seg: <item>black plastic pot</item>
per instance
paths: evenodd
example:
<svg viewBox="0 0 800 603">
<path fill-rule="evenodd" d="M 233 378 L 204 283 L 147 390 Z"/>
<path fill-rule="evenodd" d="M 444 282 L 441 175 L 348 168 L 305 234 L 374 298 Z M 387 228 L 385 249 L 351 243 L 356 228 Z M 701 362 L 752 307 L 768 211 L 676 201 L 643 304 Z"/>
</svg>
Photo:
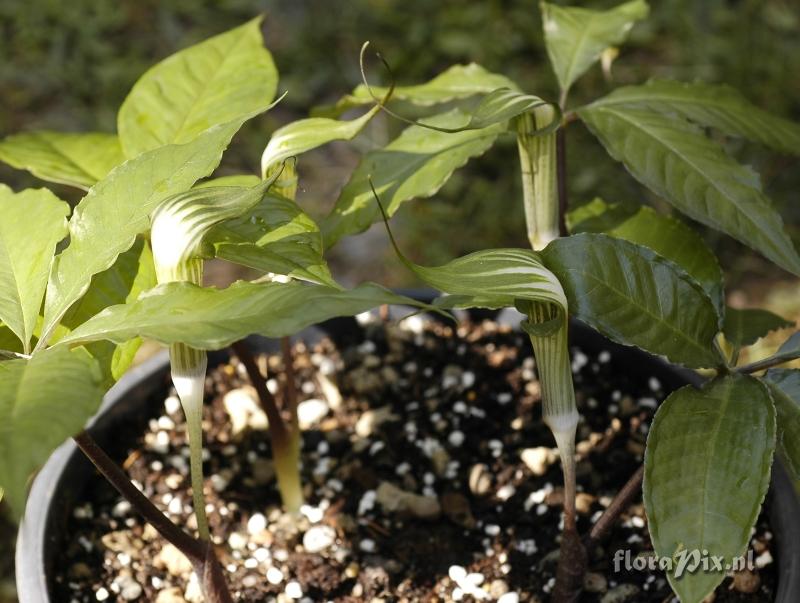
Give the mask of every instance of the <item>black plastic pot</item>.
<svg viewBox="0 0 800 603">
<path fill-rule="evenodd" d="M 16 569 L 17 587 L 21 603 L 56 603 L 49 594 L 52 569 L 62 547 L 63 535 L 60 530 L 75 505 L 79 501 L 94 470 L 72 441 L 68 441 L 53 454 L 34 481 L 17 540 Z M 101 446 L 106 446 L 121 433 L 142 425 L 160 410 L 164 392 L 169 383 L 167 355 L 163 353 L 133 369 L 123 377 L 107 395 L 99 412 L 90 424 L 89 430 Z M 770 520 L 777 543 L 777 560 L 780 567 L 776 602 L 793 603 L 800 601 L 800 503 L 789 477 L 780 463 L 776 462 L 772 470 Z M 571 343 L 589 352 L 611 351 L 612 365 L 623 371 L 630 371 L 633 365 L 659 379 L 667 392 L 689 383 L 697 384 L 701 381 L 695 373 L 672 367 L 659 359 L 635 349 L 614 344 L 576 320 L 571 326 Z M 297 338 L 313 343 L 326 334 L 339 344 L 360 339 L 363 330 L 353 318 L 333 319 L 303 332 Z M 278 351 L 278 341 L 251 337 L 253 347 L 261 351 Z M 521 316 L 510 309 L 497 314 L 497 322 L 517 326 Z M 213 366 L 227 359 L 227 351 L 209 353 L 209 365 Z"/>
</svg>

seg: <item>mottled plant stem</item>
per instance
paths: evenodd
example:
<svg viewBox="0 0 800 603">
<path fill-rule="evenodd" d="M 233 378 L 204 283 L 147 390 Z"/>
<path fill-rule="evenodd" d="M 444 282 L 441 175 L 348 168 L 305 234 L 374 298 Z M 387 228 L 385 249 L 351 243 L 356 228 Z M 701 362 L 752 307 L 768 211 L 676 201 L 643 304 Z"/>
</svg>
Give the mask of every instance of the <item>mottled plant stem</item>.
<svg viewBox="0 0 800 603">
<path fill-rule="evenodd" d="M 87 431 L 82 431 L 73 438 L 78 447 L 93 464 L 99 472 L 163 538 L 180 550 L 191 562 L 203 588 L 206 600 L 215 603 L 228 603 L 232 601 L 224 576 L 211 543 L 193 538 L 177 526 L 161 511 L 133 484 L 125 473 L 101 448 Z"/>
</svg>

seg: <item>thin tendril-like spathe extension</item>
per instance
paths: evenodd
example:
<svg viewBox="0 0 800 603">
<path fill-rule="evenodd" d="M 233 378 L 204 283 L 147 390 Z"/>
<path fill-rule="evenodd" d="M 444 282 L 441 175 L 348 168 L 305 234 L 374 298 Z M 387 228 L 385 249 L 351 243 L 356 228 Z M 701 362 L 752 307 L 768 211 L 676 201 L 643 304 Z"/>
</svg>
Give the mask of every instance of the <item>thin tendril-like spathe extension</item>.
<svg viewBox="0 0 800 603">
<path fill-rule="evenodd" d="M 396 86 L 396 80 L 390 65 L 379 51 L 375 51 L 375 55 L 381 62 L 389 75 L 390 81 L 389 93 L 382 100 L 378 98 L 369 82 L 366 74 L 365 59 L 366 50 L 371 42 L 367 41 L 362 46 L 359 58 L 359 63 L 363 86 L 373 101 L 377 103 L 382 111 L 404 123 L 439 132 L 453 134 L 471 130 L 482 129 L 492 124 L 480 127 L 471 125 L 474 114 L 467 125 L 459 128 L 448 128 L 436 126 L 407 118 L 388 108 L 387 103 Z M 544 104 L 552 107 L 554 111 L 554 118 L 549 124 L 541 129 L 536 129 L 525 133 L 529 136 L 540 136 L 553 132 L 561 125 L 562 113 L 561 109 L 557 104 L 543 101 L 531 106 L 526 110 L 531 110 Z M 502 89 L 499 88 L 491 93 Z"/>
</svg>

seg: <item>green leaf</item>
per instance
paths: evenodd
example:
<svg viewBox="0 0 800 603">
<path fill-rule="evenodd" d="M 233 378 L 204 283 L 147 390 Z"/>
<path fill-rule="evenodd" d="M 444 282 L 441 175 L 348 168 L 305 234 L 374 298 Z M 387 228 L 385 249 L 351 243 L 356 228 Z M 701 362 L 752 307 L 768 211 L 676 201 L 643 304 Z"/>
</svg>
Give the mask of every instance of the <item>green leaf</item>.
<svg viewBox="0 0 800 603">
<path fill-rule="evenodd" d="M 713 303 L 697 282 L 677 265 L 661 257 L 648 248 L 602 234 L 585 233 L 555 240 L 541 253 L 544 265 L 554 273 L 564 288 L 571 313 L 611 339 L 620 343 L 637 346 L 655 354 L 666 356 L 672 362 L 696 368 L 717 366 L 724 362 L 712 345 L 718 329 L 719 318 Z"/>
<path fill-rule="evenodd" d="M 33 131 L 10 136 L 0 141 L 0 160 L 18 169 L 24 169 L 44 180 L 73 186 L 87 190 L 125 160 L 116 135 L 103 133 L 68 133 L 49 131 Z"/>
<path fill-rule="evenodd" d="M 121 254 L 112 267 L 94 276 L 86 293 L 83 297 L 68 310 L 60 324 L 67 329 L 72 330 L 107 307 L 133 301 L 143 292 L 148 290 L 156 285 L 156 278 L 152 255 L 149 245 L 143 238 L 138 238 L 133 247 Z M 132 363 L 133 358 L 141 343 L 139 337 L 118 345 L 105 341 L 94 342 L 87 345 L 87 350 L 97 359 L 105 379 L 103 385 L 108 388 L 125 373 Z M 57 336 L 50 341 L 58 341 Z"/>
<path fill-rule="evenodd" d="M 709 382 L 699 389 L 687 385 L 671 394 L 657 411 L 647 442 L 643 491 L 650 533 L 657 556 L 676 559 L 672 571 L 667 573 L 670 584 L 684 603 L 700 603 L 725 577 L 725 571 L 687 571 L 678 577 L 675 570 L 682 550 L 724 557 L 723 565 L 744 554 L 756 519 L 768 488 L 776 434 L 775 410 L 767 388 L 758 380 L 748 376 L 732 374 Z"/>
<path fill-rule="evenodd" d="M 800 332 L 796 332 L 787 339 L 780 347 L 777 354 L 800 356 Z"/>
<path fill-rule="evenodd" d="M 708 293 L 721 316 L 724 310 L 723 287 L 723 273 L 715 256 L 701 236 L 688 226 L 674 217 L 661 214 L 649 207 L 620 204 L 608 204 L 597 197 L 591 202 L 567 213 L 567 222 L 571 233 L 591 232 L 607 234 L 651 249 L 661 256 L 678 264 Z"/>
<path fill-rule="evenodd" d="M 42 337 L 45 341 L 69 307 L 83 295 L 89 285 L 92 276 L 111 267 L 119 254 L 131 247 L 137 234 L 145 232 L 150 226 L 150 214 L 161 201 L 171 195 L 189 188 L 197 180 L 210 174 L 218 165 L 222 154 L 233 136 L 248 116 L 209 129 L 190 143 L 182 145 L 170 145 L 153 150 L 125 163 L 92 188 L 76 207 L 70 220 L 70 245 L 58 256 L 48 286 L 45 308 L 45 326 Z"/>
<path fill-rule="evenodd" d="M 147 71 L 134 86 L 120 109 L 118 120 L 119 135 L 126 156 L 130 158 L 164 145 L 186 143 L 213 126 L 243 119 L 247 115 L 263 111 L 275 96 L 278 75 L 270 53 L 263 47 L 260 16 L 241 26 L 197 44 L 170 56 Z"/>
<path fill-rule="evenodd" d="M 760 309 L 736 309 L 728 307 L 725 312 L 723 332 L 727 340 L 732 344 L 738 347 L 751 345 L 771 331 L 790 327 L 794 324 L 766 310 Z"/>
<path fill-rule="evenodd" d="M 590 106 L 579 111 L 581 117 L 614 158 L 622 162 L 636 179 L 693 219 L 726 233 L 759 252 L 788 271 L 800 275 L 800 257 L 783 227 L 783 221 L 761 190 L 754 174 L 729 157 L 718 144 L 708 138 L 696 127 L 683 119 L 663 115 L 642 109 L 617 106 Z"/>
<path fill-rule="evenodd" d="M 215 257 L 268 273 L 274 273 L 338 288 L 323 257 L 323 241 L 318 225 L 293 201 L 271 194 L 245 216 L 224 222 L 213 227 L 204 237 L 204 243 L 212 247 Z"/>
<path fill-rule="evenodd" d="M 591 106 L 620 106 L 639 107 L 666 114 L 678 114 L 702 126 L 714 128 L 729 136 L 747 139 L 786 153 L 800 154 L 800 124 L 773 115 L 753 105 L 739 92 L 730 86 L 701 83 L 687 83 L 665 80 L 654 80 L 643 85 L 618 88 L 608 95 L 594 102 Z"/>
<path fill-rule="evenodd" d="M 258 334 L 268 337 L 290 336 L 306 327 L 334 317 L 357 314 L 383 304 L 401 304 L 420 307 L 425 305 L 373 284 L 364 284 L 352 290 L 340 290 L 325 286 L 304 284 L 296 281 L 287 283 L 267 282 L 259 283 L 239 281 L 225 289 L 203 288 L 184 282 L 162 284 L 132 303 L 111 307 L 94 317 L 63 339 L 59 344 L 71 344 L 102 339 L 120 342 L 139 335 L 167 344 L 179 342 L 200 349 L 220 349 L 250 334 Z"/>
<path fill-rule="evenodd" d="M 386 211 L 391 217 L 404 201 L 433 196 L 456 170 L 466 164 L 469 159 L 480 155 L 490 148 L 504 128 L 499 123 L 484 129 L 463 131 L 458 133 L 445 133 L 418 126 L 411 126 L 384 148 L 366 154 L 341 192 L 334 208 L 321 224 L 327 248 L 346 235 L 361 232 L 381 218 L 370 187 L 370 177 L 379 195 L 387 202 Z M 468 123 L 470 117 L 457 109 L 425 120 L 424 123 L 443 128 L 459 128 Z"/>
<path fill-rule="evenodd" d="M 786 465 L 790 470 L 795 480 L 800 480 L 800 369 L 770 369 L 764 377 L 764 381 L 770 389 L 777 413 L 777 442 L 782 454 Z"/>
<path fill-rule="evenodd" d="M 424 84 L 395 87 L 391 100 L 405 101 L 421 107 L 426 107 L 463 99 L 479 94 L 487 94 L 500 88 L 518 89 L 515 83 L 504 76 L 492 73 L 475 63 L 464 65 L 454 65 Z M 331 117 L 337 116 L 354 107 L 375 103 L 374 97 L 381 98 L 389 92 L 389 87 L 371 87 L 372 93 L 362 83 L 351 94 L 344 97 L 332 108 L 322 108 L 315 113 Z"/>
<path fill-rule="evenodd" d="M 100 385 L 100 375 L 94 360 L 82 349 L 71 351 L 65 348 L 46 350 L 33 356 L 30 360 L 19 359 L 0 362 L 0 485 L 5 491 L 6 499 L 16 517 L 21 517 L 24 507 L 28 482 L 31 474 L 43 464 L 57 446 L 80 430 L 99 406 L 104 392 Z"/>
<path fill-rule="evenodd" d="M 10 188 L 0 184 L 0 318 L 21 340 L 24 350 L 28 352 L 32 335 L 38 318 L 57 243 L 67 235 L 66 217 L 70 210 L 69 206 L 46 189 L 28 189 L 16 194 Z"/>
<path fill-rule="evenodd" d="M 540 4 L 542 15 L 544 36 L 548 55 L 563 93 L 598 60 L 605 49 L 622 43 L 635 22 L 648 16 L 649 8 L 645 0 L 633 0 L 606 11 L 598 11 L 575 7 L 562 7 L 544 2 Z"/>
<path fill-rule="evenodd" d="M 349 121 L 343 121 L 321 117 L 314 117 L 293 122 L 275 131 L 269 141 L 263 153 L 261 161 L 262 176 L 266 176 L 270 167 L 274 166 L 287 159 L 301 154 L 336 140 L 350 140 L 359 134 L 374 115 L 380 110 L 381 106 L 377 105 L 360 117 Z"/>
</svg>

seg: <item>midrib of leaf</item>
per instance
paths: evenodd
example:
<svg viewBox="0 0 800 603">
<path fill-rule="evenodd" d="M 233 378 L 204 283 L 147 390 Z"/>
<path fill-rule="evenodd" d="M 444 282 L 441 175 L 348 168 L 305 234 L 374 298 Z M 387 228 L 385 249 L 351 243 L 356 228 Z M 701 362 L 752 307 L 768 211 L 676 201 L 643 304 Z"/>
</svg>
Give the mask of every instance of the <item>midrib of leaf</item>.
<svg viewBox="0 0 800 603">
<path fill-rule="evenodd" d="M 675 148 L 659 137 L 648 129 L 641 123 L 626 116 L 624 112 L 619 112 L 604 106 L 601 110 L 611 113 L 621 120 L 629 124 L 641 132 L 664 148 L 678 157 L 707 183 L 712 188 L 718 192 L 720 196 L 729 201 L 739 210 L 740 217 L 736 219 L 746 218 L 749 225 L 757 225 L 758 223 L 751 219 L 748 212 L 742 208 L 735 198 L 731 197 L 718 186 L 714 179 L 709 178 L 696 164 Z M 682 210 L 691 215 L 691 210 L 688 204 L 686 208 Z M 782 222 L 779 215 L 778 219 Z M 769 231 L 770 227 L 765 229 Z M 697 219 L 702 220 L 699 216 Z"/>
<path fill-rule="evenodd" d="M 172 141 L 167 141 L 167 143 L 178 140 L 185 126 L 189 121 L 189 117 L 193 115 L 196 111 L 201 99 L 206 95 L 211 85 L 217 78 L 221 70 L 239 45 L 246 36 L 242 35 L 236 39 L 233 45 L 228 50 L 227 54 L 223 54 L 219 49 L 212 45 L 213 50 L 221 55 L 222 59 L 213 70 L 213 74 L 208 79 L 198 78 L 192 71 L 190 61 L 186 61 L 186 65 L 187 72 L 191 74 L 193 78 L 201 84 L 199 93 L 187 111 L 183 116 L 177 128 L 172 136 Z"/>
<path fill-rule="evenodd" d="M 562 93 L 566 93 L 574 82 L 574 77 L 573 73 L 580 50 L 585 43 L 590 31 L 596 22 L 595 18 L 591 17 L 586 27 L 582 29 L 579 37 L 569 61 L 566 75 L 568 76 L 566 86 L 563 88 Z M 573 19 L 572 24 L 573 28 L 576 24 Z"/>
<path fill-rule="evenodd" d="M 643 314 L 653 319 L 653 322 L 667 327 L 668 330 L 678 335 L 680 339 L 691 345 L 694 349 L 698 350 L 704 355 L 709 351 L 695 342 L 670 324 L 651 312 L 647 307 L 640 304 L 620 290 L 613 286 L 608 282 L 588 272 L 584 272 L 577 269 L 568 269 L 567 272 L 571 272 L 583 275 L 589 280 L 596 283 L 595 288 L 590 290 L 581 297 L 586 297 L 593 291 L 604 287 L 614 293 L 620 298 L 631 302 L 633 306 L 640 309 Z M 626 283 L 630 285 L 627 274 L 625 274 Z M 660 310 L 661 304 L 660 296 L 657 296 Z M 703 291 L 703 295 L 707 298 L 707 295 Z"/>
<path fill-rule="evenodd" d="M 708 448 L 713 452 L 716 446 L 720 430 L 723 415 L 729 405 L 731 397 L 731 386 L 728 385 L 723 402 L 718 410 L 717 417 L 710 440 L 711 446 Z M 713 463 L 709 462 L 710 454 L 707 458 L 704 475 L 702 508 L 703 506 L 703 518 L 708 514 L 708 483 Z M 700 530 L 700 541 L 705 544 L 705 533 L 706 521 L 702 520 Z"/>
<path fill-rule="evenodd" d="M 21 318 L 21 325 L 24 333 L 21 337 L 25 338 L 29 335 L 26 331 L 26 320 L 24 304 L 22 302 L 22 292 L 20 288 L 19 280 L 17 277 L 18 271 L 15 266 L 11 255 L 9 255 L 8 249 L 4 237 L 0 237 L 0 243 L 3 253 L 7 259 L 11 270 L 11 275 L 10 275 L 14 282 L 14 292 L 16 295 L 16 305 L 19 310 L 19 314 Z M 23 341 L 24 352 L 28 354 L 30 342 L 28 341 Z"/>
</svg>

